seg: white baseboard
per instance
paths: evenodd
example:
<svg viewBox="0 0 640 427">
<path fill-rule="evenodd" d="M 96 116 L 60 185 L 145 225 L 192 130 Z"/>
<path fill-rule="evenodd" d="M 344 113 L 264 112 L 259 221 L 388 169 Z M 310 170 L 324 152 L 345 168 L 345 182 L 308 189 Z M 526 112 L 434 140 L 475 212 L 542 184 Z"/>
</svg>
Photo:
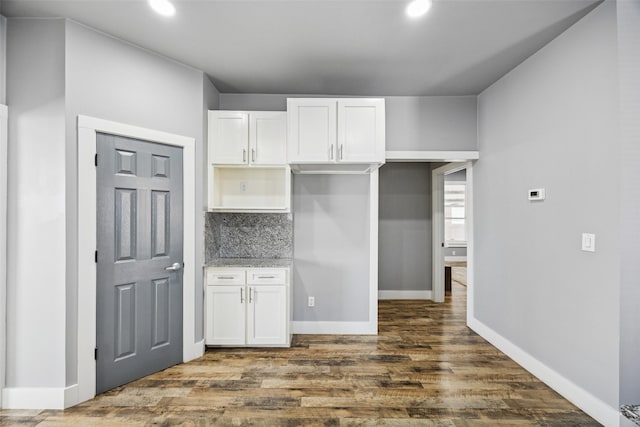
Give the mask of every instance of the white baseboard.
<svg viewBox="0 0 640 427">
<path fill-rule="evenodd" d="M 499 334 L 476 318 L 472 318 L 467 322 L 470 328 L 532 374 L 603 425 L 610 427 L 619 426 L 620 422 L 620 412 L 563 376 Z"/>
<path fill-rule="evenodd" d="M 432 300 L 432 291 L 428 290 L 378 290 L 378 300 L 394 300 L 398 299 L 415 300 Z"/>
<path fill-rule="evenodd" d="M 325 334 L 348 335 L 373 335 L 377 334 L 377 319 L 373 322 L 350 322 L 328 321 L 320 321 L 316 322 L 312 321 L 291 321 L 291 331 L 295 334 Z"/>
<path fill-rule="evenodd" d="M 28 388 L 24 387 L 15 388 L 11 387 L 3 389 L 3 409 L 63 409 L 77 404 L 77 395 L 78 387 L 77 384 L 72 386 L 64 388 Z"/>
<path fill-rule="evenodd" d="M 204 355 L 205 347 L 204 339 L 188 347 L 183 348 L 183 364 L 190 361 L 201 357 Z"/>
<path fill-rule="evenodd" d="M 446 261 L 453 262 L 466 262 L 467 260 L 467 256 L 445 256 L 444 260 Z"/>
</svg>

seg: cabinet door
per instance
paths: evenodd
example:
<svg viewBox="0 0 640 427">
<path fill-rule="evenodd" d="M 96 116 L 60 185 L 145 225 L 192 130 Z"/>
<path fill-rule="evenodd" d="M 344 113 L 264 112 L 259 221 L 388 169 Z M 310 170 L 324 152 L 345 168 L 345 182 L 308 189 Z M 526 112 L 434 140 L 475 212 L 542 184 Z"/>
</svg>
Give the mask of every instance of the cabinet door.
<svg viewBox="0 0 640 427">
<path fill-rule="evenodd" d="M 222 285 L 220 286 L 207 286 L 206 333 L 206 339 L 205 343 L 209 345 L 245 345 L 245 338 L 246 318 L 245 313 L 246 301 L 245 286 L 232 286 Z"/>
<path fill-rule="evenodd" d="M 249 132 L 249 115 L 245 112 L 223 111 L 209 111 L 209 161 L 213 164 L 247 164 L 249 156 L 248 150 Z"/>
<path fill-rule="evenodd" d="M 299 98 L 297 99 L 288 99 L 287 104 L 288 146 L 288 159 L 290 163 L 334 162 L 336 158 L 336 99 L 315 99 Z"/>
<path fill-rule="evenodd" d="M 251 112 L 249 130 L 250 163 L 258 165 L 282 165 L 286 164 L 286 112 Z"/>
<path fill-rule="evenodd" d="M 259 285 L 248 287 L 249 291 L 247 343 L 257 345 L 284 345 L 288 344 L 288 332 L 287 324 L 288 320 L 287 299 L 287 287 L 284 285 Z"/>
<path fill-rule="evenodd" d="M 340 99 L 338 103 L 338 147 L 337 160 L 345 162 L 384 162 L 385 156 L 385 110 L 384 99 Z"/>
</svg>

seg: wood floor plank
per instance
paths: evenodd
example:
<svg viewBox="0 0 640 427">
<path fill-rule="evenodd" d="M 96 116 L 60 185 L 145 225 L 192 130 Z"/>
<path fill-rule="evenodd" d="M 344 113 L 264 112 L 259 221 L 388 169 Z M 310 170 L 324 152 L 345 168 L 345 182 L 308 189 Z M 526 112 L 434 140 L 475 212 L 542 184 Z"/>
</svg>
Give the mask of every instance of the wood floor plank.
<svg viewBox="0 0 640 427">
<path fill-rule="evenodd" d="M 598 426 L 596 422 L 466 327 L 466 288 L 454 282 L 452 294 L 447 296 L 444 304 L 413 300 L 379 302 L 379 336 L 295 335 L 291 348 L 239 348 L 209 349 L 201 359 L 173 367 L 102 394 L 89 401 L 64 411 L 0 411 L 0 425 L 5 426 L 250 426 L 278 427 L 309 426 L 329 427 L 412 426 L 456 427 L 481 426 Z"/>
</svg>

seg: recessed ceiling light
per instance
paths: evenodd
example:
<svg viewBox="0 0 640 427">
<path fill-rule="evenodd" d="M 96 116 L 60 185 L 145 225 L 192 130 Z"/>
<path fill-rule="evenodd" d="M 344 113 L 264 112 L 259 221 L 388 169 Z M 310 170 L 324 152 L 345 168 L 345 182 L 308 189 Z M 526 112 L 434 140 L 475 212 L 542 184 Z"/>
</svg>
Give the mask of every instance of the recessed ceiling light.
<svg viewBox="0 0 640 427">
<path fill-rule="evenodd" d="M 175 14 L 176 10 L 173 4 L 168 0 L 147 0 L 152 9 L 159 14 L 165 16 L 172 16 Z"/>
<path fill-rule="evenodd" d="M 416 18 L 420 17 L 424 15 L 428 12 L 432 5 L 432 0 L 413 0 L 407 5 L 406 10 L 407 15 L 412 18 Z"/>
</svg>

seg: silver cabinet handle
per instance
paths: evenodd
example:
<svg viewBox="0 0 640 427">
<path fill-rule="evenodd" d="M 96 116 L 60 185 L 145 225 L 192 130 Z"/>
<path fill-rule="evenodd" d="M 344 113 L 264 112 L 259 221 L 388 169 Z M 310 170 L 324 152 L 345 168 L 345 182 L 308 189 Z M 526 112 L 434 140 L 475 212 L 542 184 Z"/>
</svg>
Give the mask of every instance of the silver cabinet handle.
<svg viewBox="0 0 640 427">
<path fill-rule="evenodd" d="M 241 305 L 244 301 L 243 294 L 243 288 L 240 288 L 240 299 Z"/>
<path fill-rule="evenodd" d="M 343 146 L 341 143 L 340 148 L 340 160 L 343 160 Z"/>
<path fill-rule="evenodd" d="M 252 303 L 252 300 L 253 288 L 249 288 L 249 303 Z"/>
<path fill-rule="evenodd" d="M 254 149 L 251 150 L 252 154 L 252 162 L 255 162 L 256 160 L 256 150 Z"/>
<path fill-rule="evenodd" d="M 243 162 L 246 162 L 246 156 L 247 152 L 246 154 L 246 149 L 243 149 Z"/>
<path fill-rule="evenodd" d="M 331 143 L 330 150 L 330 160 L 333 160 L 334 156 L 333 153 L 334 149 L 334 145 L 332 144 Z"/>
<path fill-rule="evenodd" d="M 182 267 L 182 265 L 180 263 L 176 262 L 171 265 L 172 266 L 165 267 L 166 272 L 167 271 L 174 272 L 179 271 Z"/>
<path fill-rule="evenodd" d="M 232 280 L 236 277 L 230 276 L 217 276 L 217 279 L 224 280 Z"/>
<path fill-rule="evenodd" d="M 268 275 L 270 276 L 257 276 L 258 279 L 275 279 L 276 277 L 272 275 Z"/>
</svg>

